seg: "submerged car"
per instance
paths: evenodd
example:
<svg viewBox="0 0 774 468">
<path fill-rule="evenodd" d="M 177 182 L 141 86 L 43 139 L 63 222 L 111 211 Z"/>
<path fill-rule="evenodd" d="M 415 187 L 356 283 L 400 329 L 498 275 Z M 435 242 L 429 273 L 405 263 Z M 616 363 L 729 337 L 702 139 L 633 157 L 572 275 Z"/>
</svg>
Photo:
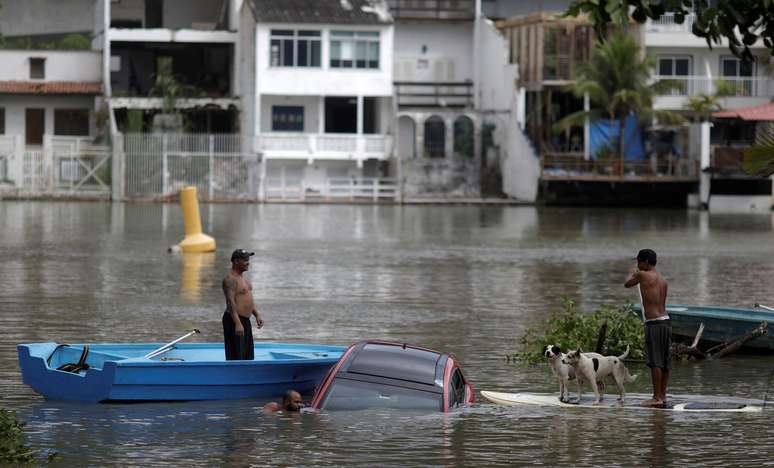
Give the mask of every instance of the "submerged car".
<svg viewBox="0 0 774 468">
<path fill-rule="evenodd" d="M 455 358 L 449 354 L 407 344 L 378 341 L 361 341 L 350 346 L 319 384 L 309 407 L 319 410 L 357 410 L 371 408 L 388 408 L 446 412 L 454 408 L 474 403 L 474 390 L 466 380 Z"/>
</svg>

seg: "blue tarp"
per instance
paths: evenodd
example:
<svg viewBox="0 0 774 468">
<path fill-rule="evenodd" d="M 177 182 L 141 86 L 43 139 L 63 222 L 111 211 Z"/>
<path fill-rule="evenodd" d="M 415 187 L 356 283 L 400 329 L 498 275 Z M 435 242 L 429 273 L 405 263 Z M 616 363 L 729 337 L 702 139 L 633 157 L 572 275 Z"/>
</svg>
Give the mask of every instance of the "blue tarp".
<svg viewBox="0 0 774 468">
<path fill-rule="evenodd" d="M 619 121 L 615 120 L 598 120 L 590 124 L 590 137 L 589 146 L 591 157 L 596 160 L 599 151 L 606 147 L 611 148 L 614 154 L 618 154 L 619 146 Z M 624 132 L 625 140 L 625 160 L 631 161 L 644 159 L 645 155 L 637 118 L 633 115 L 629 115 L 625 120 Z"/>
</svg>

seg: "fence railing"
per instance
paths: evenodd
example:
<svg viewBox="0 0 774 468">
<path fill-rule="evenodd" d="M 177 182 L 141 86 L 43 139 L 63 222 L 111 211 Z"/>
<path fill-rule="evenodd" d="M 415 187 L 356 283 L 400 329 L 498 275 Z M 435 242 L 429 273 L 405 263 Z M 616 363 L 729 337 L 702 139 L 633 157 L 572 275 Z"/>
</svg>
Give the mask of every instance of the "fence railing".
<svg viewBox="0 0 774 468">
<path fill-rule="evenodd" d="M 395 201 L 399 196 L 399 185 L 397 180 L 392 178 L 329 178 L 320 183 L 311 183 L 299 178 L 288 178 L 271 177 L 263 179 L 262 195 L 265 200 L 277 200 L 294 201 L 317 200 L 333 201 L 338 200 L 346 201 L 367 200 L 376 202 L 382 200 Z"/>
<path fill-rule="evenodd" d="M 394 85 L 399 107 L 432 107 L 465 108 L 473 105 L 473 82 L 432 82 L 410 81 L 395 81 Z"/>
<path fill-rule="evenodd" d="M 728 77 L 712 78 L 701 76 L 661 76 L 657 75 L 652 78 L 656 81 L 666 81 L 673 85 L 672 89 L 663 95 L 670 96 L 694 96 L 700 94 L 712 94 L 717 91 L 720 83 L 724 82 L 731 92 L 730 96 L 737 97 L 765 97 L 769 96 L 774 88 L 772 79 L 767 77 Z"/>
<path fill-rule="evenodd" d="M 655 20 L 650 20 L 648 24 L 648 30 L 655 32 L 691 32 L 694 21 L 695 21 L 696 15 L 692 13 L 684 16 L 684 20 L 680 25 L 677 21 L 674 13 L 666 13 Z"/>
<path fill-rule="evenodd" d="M 542 179 L 589 180 L 635 180 L 662 181 L 679 179 L 684 180 L 697 180 L 699 172 L 699 162 L 694 160 L 676 158 L 648 159 L 635 161 L 605 160 L 586 160 L 581 157 L 560 155 L 543 154 L 540 162 Z"/>
<path fill-rule="evenodd" d="M 395 19 L 406 20 L 471 20 L 475 18 L 475 0 L 388 0 L 388 4 L 392 15 Z"/>
<path fill-rule="evenodd" d="M 389 158 L 391 151 L 392 139 L 391 135 L 364 135 L 267 132 L 256 136 L 256 147 L 259 152 L 271 158 L 287 158 L 310 159 L 318 158 L 350 160 L 355 159 L 367 159 L 372 158 L 384 160 Z"/>
<path fill-rule="evenodd" d="M 10 187 L 20 193 L 34 196 L 51 194 L 68 195 L 85 194 L 107 196 L 110 192 L 110 169 L 111 151 L 109 146 L 95 144 L 90 137 L 69 137 L 44 135 L 42 146 L 25 146 L 21 135 L 0 137 L 0 185 Z"/>
<path fill-rule="evenodd" d="M 185 186 L 196 185 L 200 197 L 207 200 L 256 198 L 255 177 L 258 160 L 254 154 L 243 152 L 240 135 L 234 134 L 125 134 L 115 136 L 116 149 L 121 161 L 120 173 L 123 185 L 117 194 L 117 198 L 155 198 L 175 195 Z"/>
</svg>

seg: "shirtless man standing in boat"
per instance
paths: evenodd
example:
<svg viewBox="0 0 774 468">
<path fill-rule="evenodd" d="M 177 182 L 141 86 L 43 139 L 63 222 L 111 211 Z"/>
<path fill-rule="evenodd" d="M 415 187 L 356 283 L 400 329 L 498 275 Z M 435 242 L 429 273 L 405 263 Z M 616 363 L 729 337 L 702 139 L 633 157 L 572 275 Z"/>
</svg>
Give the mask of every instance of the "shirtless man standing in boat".
<svg viewBox="0 0 774 468">
<path fill-rule="evenodd" d="M 243 273 L 248 270 L 250 257 L 255 254 L 242 249 L 237 249 L 232 254 L 231 258 L 232 266 L 229 272 L 223 280 L 222 286 L 226 301 L 226 308 L 222 320 L 224 333 L 225 351 L 226 360 L 254 360 L 254 346 L 250 318 L 253 314 L 256 320 L 257 328 L 261 329 L 264 323 L 254 304 L 251 284 L 244 278 Z"/>
<path fill-rule="evenodd" d="M 653 390 L 653 398 L 642 402 L 642 406 L 657 407 L 665 407 L 667 402 L 666 390 L 671 364 L 671 325 L 666 309 L 666 299 L 669 285 L 656 269 L 657 257 L 655 252 L 650 249 L 642 249 L 637 256 L 637 269 L 629 276 L 624 285 L 627 289 L 639 284 L 642 312 L 645 329 L 646 362 L 651 371 Z"/>
</svg>

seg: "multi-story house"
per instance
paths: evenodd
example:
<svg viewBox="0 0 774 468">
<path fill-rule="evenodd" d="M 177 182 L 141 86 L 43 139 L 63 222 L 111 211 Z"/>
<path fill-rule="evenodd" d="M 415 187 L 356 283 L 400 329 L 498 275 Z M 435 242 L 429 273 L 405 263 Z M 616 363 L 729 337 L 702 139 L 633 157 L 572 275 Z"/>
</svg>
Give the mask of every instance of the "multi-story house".
<svg viewBox="0 0 774 468">
<path fill-rule="evenodd" d="M 101 168 L 105 170 L 106 153 L 95 149 L 93 139 L 108 132 L 103 123 L 107 114 L 100 112 L 103 80 L 101 42 L 93 38 L 99 36 L 99 23 L 94 21 L 94 1 L 79 0 L 63 4 L 50 5 L 40 0 L 25 2 L 4 2 L 0 22 L 0 83 L 0 185 L 44 191 L 62 187 L 92 185 L 106 189 L 105 178 L 96 173 Z"/>
<path fill-rule="evenodd" d="M 244 24 L 243 35 L 252 37 L 253 66 L 247 66 L 245 80 L 252 88 L 252 111 L 242 133 L 254 135 L 254 149 L 261 157 L 261 195 L 266 198 L 284 198 L 292 193 L 301 197 L 315 196 L 332 197 L 336 188 L 344 185 L 365 183 L 378 188 L 374 181 L 391 174 L 388 164 L 392 153 L 394 104 L 392 88 L 393 20 L 382 2 L 363 0 L 349 0 L 322 2 L 311 0 L 251 0 L 248 4 L 253 25 Z"/>
<path fill-rule="evenodd" d="M 240 108 L 237 51 L 240 1 L 235 0 L 103 0 L 105 95 L 117 121 L 118 130 L 141 131 L 164 125 L 178 127 L 178 131 L 209 133 L 231 133 L 239 131 Z M 183 118 L 180 122 L 160 121 L 157 115 L 170 112 L 171 108 Z M 132 119 L 129 114 L 133 111 L 141 117 Z"/>
<path fill-rule="evenodd" d="M 657 97 L 655 108 L 685 113 L 688 118 L 705 120 L 689 113 L 689 99 L 702 95 L 710 95 L 723 90 L 727 95 L 716 100 L 725 111 L 734 111 L 769 103 L 774 95 L 774 81 L 771 77 L 768 52 L 761 40 L 750 47 L 755 59 L 751 62 L 741 60 L 730 52 L 726 41 L 709 49 L 705 40 L 691 34 L 695 14 L 688 14 L 681 25 L 677 23 L 673 14 L 666 14 L 656 21 L 648 21 L 641 30 L 641 40 L 647 52 L 655 62 L 654 80 L 670 80 L 674 87 L 667 94 Z M 668 152 L 674 145 L 677 158 L 699 160 L 702 170 L 699 194 L 694 203 L 703 205 L 713 211 L 769 211 L 772 205 L 772 184 L 770 180 L 745 176 L 740 166 L 743 150 L 755 142 L 756 122 L 735 118 L 714 118 L 710 120 L 692 126 L 691 132 L 666 132 L 670 140 L 662 146 Z"/>
</svg>

